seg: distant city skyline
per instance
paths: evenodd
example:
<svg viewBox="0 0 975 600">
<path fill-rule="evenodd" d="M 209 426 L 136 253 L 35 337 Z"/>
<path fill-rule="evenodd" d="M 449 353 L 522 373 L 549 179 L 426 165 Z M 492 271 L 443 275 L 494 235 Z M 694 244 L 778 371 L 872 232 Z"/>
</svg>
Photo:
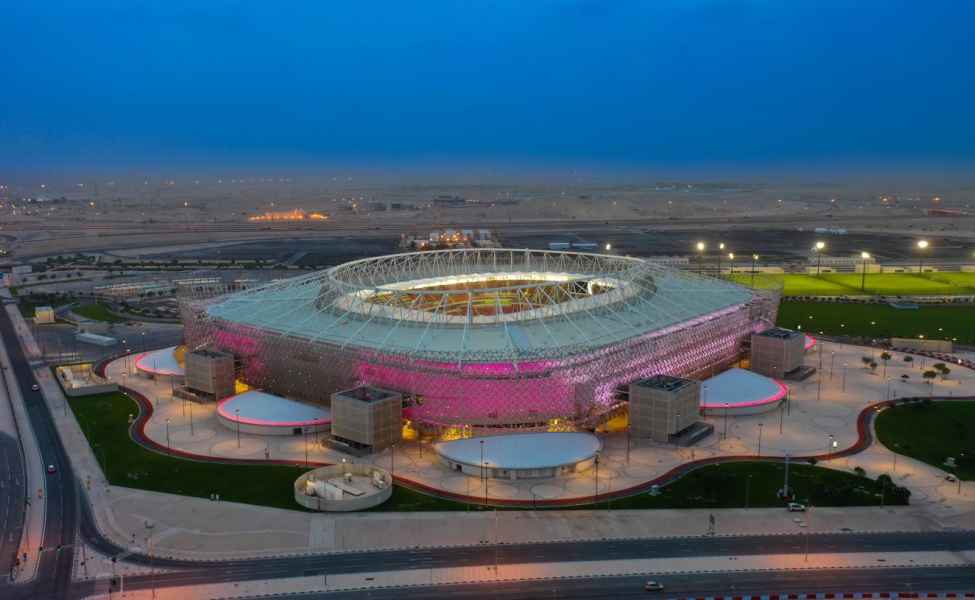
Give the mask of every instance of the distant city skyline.
<svg viewBox="0 0 975 600">
<path fill-rule="evenodd" d="M 644 178 L 706 174 L 709 179 L 866 173 L 897 178 L 909 173 L 962 177 L 975 161 L 975 124 L 970 107 L 975 87 L 968 39 L 975 6 L 969 3 L 708 1 L 675 2 L 454 2 L 353 4 L 225 2 L 188 3 L 70 2 L 63 6 L 19 2 L 6 7 L 4 35 L 0 39 L 5 85 L 0 114 L 0 180 L 78 173 L 305 173 L 331 169 L 409 177 L 430 173 L 502 177 L 535 173 L 561 178 L 618 172 Z"/>
</svg>

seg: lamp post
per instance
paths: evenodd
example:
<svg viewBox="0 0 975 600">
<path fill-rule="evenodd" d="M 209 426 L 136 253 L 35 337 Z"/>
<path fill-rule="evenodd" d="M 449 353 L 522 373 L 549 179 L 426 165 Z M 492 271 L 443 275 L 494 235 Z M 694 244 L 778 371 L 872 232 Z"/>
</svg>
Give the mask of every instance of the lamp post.
<svg viewBox="0 0 975 600">
<path fill-rule="evenodd" d="M 843 366 L 842 390 L 843 391 L 845 391 L 845 386 L 846 378 L 848 363 L 844 363 Z"/>
<path fill-rule="evenodd" d="M 751 281 L 750 287 L 754 288 L 754 284 L 756 271 L 756 264 L 759 258 L 759 254 L 753 254 L 752 257 Z"/>
<path fill-rule="evenodd" d="M 916 245 L 919 251 L 919 273 L 923 275 L 923 263 L 924 251 L 929 247 L 929 243 L 926 239 L 922 239 L 917 241 Z"/>
<path fill-rule="evenodd" d="M 758 451 L 757 453 L 760 458 L 761 455 L 761 450 L 762 436 L 764 424 L 759 422 L 758 426 L 759 430 L 758 431 Z"/>
<path fill-rule="evenodd" d="M 485 467 L 484 452 L 484 442 L 483 438 L 480 442 L 480 453 L 481 473 L 482 487 L 484 488 L 485 504 L 487 503 L 487 487 Z"/>
<path fill-rule="evenodd" d="M 730 273 L 733 275 L 734 273 L 734 260 L 735 256 L 733 252 L 729 252 L 728 256 L 729 260 Z"/>
<path fill-rule="evenodd" d="M 831 456 L 833 448 L 837 447 L 837 443 L 835 439 L 833 434 L 829 434 L 827 444 L 827 460 L 831 460 Z"/>
<path fill-rule="evenodd" d="M 240 419 L 239 412 L 240 412 L 239 408 L 235 408 L 236 432 L 237 443 L 237 447 L 240 448 Z"/>
<path fill-rule="evenodd" d="M 723 403 L 724 409 L 724 439 L 727 439 L 728 427 L 728 419 L 729 405 L 728 401 Z"/>
<path fill-rule="evenodd" d="M 170 419 L 166 418 L 165 422 L 166 428 L 167 453 L 167 454 L 171 454 L 170 433 Z"/>
<path fill-rule="evenodd" d="M 867 270 L 867 262 L 871 257 L 870 252 L 863 251 L 861 254 L 862 263 L 861 282 L 861 291 L 865 291 L 865 282 Z"/>
<path fill-rule="evenodd" d="M 821 256 L 826 244 L 822 241 L 816 241 L 814 247 L 815 252 L 816 250 L 817 260 L 817 268 L 816 275 L 819 276 L 821 269 Z"/>
<path fill-rule="evenodd" d="M 704 252 L 706 249 L 706 245 L 703 241 L 699 241 L 696 245 L 696 249 L 699 254 L 699 275 L 703 275 Z"/>
<path fill-rule="evenodd" d="M 598 495 L 598 474 L 599 460 L 599 456 L 597 453 L 594 458 L 594 489 L 593 504 L 595 505 Z"/>
<path fill-rule="evenodd" d="M 193 408 L 192 404 L 190 404 L 189 409 L 189 418 L 191 434 L 191 437 L 195 437 L 194 429 L 193 414 Z"/>
<path fill-rule="evenodd" d="M 723 242 L 718 245 L 719 251 L 717 255 L 717 269 L 718 271 L 717 276 L 720 277 L 722 270 L 721 262 L 722 254 L 725 248 L 725 244 Z"/>
</svg>

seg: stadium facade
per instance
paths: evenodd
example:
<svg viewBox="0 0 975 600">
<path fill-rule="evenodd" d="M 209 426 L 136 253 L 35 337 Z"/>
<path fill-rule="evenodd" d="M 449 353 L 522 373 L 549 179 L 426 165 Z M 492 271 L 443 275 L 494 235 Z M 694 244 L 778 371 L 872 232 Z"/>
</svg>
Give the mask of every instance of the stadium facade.
<svg viewBox="0 0 975 600">
<path fill-rule="evenodd" d="M 208 346 L 235 354 L 240 378 L 252 386 L 300 400 L 327 403 L 332 392 L 361 384 L 399 391 L 408 399 L 407 418 L 426 427 L 518 427 L 550 430 L 593 425 L 613 415 L 626 401 L 621 392 L 629 382 L 660 373 L 679 375 L 704 374 L 738 359 L 751 334 L 774 324 L 780 290 L 753 290 L 723 280 L 695 275 L 636 258 L 599 254 L 518 249 L 459 249 L 389 255 L 354 261 L 327 270 L 213 298 L 185 298 L 182 306 L 188 347 Z"/>
</svg>

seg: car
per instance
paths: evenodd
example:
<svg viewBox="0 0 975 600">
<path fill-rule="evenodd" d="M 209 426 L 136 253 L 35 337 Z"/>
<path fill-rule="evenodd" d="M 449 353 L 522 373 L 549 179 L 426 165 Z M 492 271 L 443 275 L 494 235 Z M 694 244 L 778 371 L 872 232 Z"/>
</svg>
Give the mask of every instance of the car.
<svg viewBox="0 0 975 600">
<path fill-rule="evenodd" d="M 47 473 L 52 474 L 56 473 L 56 468 L 53 464 L 49 464 L 47 467 Z"/>
<path fill-rule="evenodd" d="M 946 481 L 951 482 L 957 482 L 958 480 L 956 476 L 952 474 L 947 474 L 944 478 Z"/>
<path fill-rule="evenodd" d="M 794 502 L 789 502 L 787 505 L 787 510 L 790 512 L 806 512 L 806 506 L 800 503 Z"/>
<path fill-rule="evenodd" d="M 40 389 L 39 385 L 35 383 L 31 387 L 32 391 L 39 391 Z"/>
<path fill-rule="evenodd" d="M 644 587 L 645 591 L 660 591 L 664 590 L 664 586 L 659 582 L 651 580 L 646 582 Z"/>
</svg>

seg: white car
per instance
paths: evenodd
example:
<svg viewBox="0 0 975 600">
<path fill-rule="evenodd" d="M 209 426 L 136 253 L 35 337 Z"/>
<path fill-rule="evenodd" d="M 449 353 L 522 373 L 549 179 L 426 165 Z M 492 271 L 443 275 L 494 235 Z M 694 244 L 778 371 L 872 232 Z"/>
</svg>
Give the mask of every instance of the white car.
<svg viewBox="0 0 975 600">
<path fill-rule="evenodd" d="M 806 512 L 806 506 L 800 503 L 791 502 L 787 504 L 787 510 L 790 512 Z"/>
<path fill-rule="evenodd" d="M 31 387 L 32 391 L 39 391 L 40 389 L 39 385 L 35 383 Z"/>
<path fill-rule="evenodd" d="M 644 588 L 647 591 L 660 591 L 664 590 L 664 586 L 660 583 L 656 581 L 646 581 Z"/>
</svg>

